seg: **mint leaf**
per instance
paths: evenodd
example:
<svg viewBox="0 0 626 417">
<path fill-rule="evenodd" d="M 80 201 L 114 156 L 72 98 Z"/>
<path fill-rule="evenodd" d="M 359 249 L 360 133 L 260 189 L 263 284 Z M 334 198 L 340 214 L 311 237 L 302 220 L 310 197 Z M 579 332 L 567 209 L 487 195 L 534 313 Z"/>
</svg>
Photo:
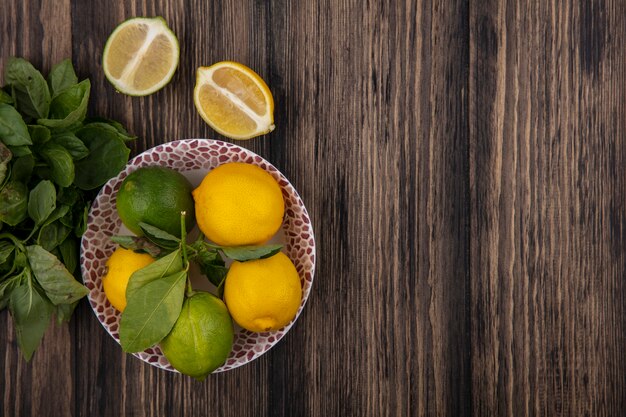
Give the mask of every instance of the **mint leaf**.
<svg viewBox="0 0 626 417">
<path fill-rule="evenodd" d="M 95 129 L 84 127 L 76 132 L 76 136 L 80 138 L 89 150 L 89 155 L 81 160 L 76 162 L 76 170 L 75 185 L 81 189 L 88 190 L 98 188 L 111 178 L 117 175 L 126 165 L 130 152 L 123 141 L 118 137 L 116 132 L 104 129 Z"/>
<path fill-rule="evenodd" d="M 38 125 L 27 125 L 29 134 L 34 145 L 41 145 L 50 140 L 51 136 L 51 132 L 47 127 Z"/>
<path fill-rule="evenodd" d="M 34 221 L 37 226 L 43 223 L 54 210 L 56 207 L 56 190 L 52 182 L 46 180 L 42 180 L 30 192 L 28 203 L 28 211 L 30 218 Z"/>
<path fill-rule="evenodd" d="M 56 257 L 42 247 L 37 245 L 33 245 L 26 248 L 28 261 L 35 277 L 52 303 L 56 305 L 73 303 L 88 294 L 88 289 L 84 286 L 76 281 L 72 275 Z"/>
<path fill-rule="evenodd" d="M 0 141 L 7 145 L 16 146 L 31 145 L 32 143 L 27 126 L 24 122 L 21 115 L 11 106 L 7 104 L 0 104 Z"/>
<path fill-rule="evenodd" d="M 4 183 L 5 179 L 8 177 L 7 173 L 9 170 L 9 164 L 12 158 L 12 154 L 10 150 L 0 141 L 0 189 Z"/>
<path fill-rule="evenodd" d="M 61 259 L 67 270 L 73 275 L 78 265 L 78 253 L 79 251 L 78 244 L 75 238 L 69 235 L 58 247 L 61 255 Z"/>
<path fill-rule="evenodd" d="M 23 146 L 14 146 L 8 145 L 8 147 L 12 153 L 15 158 L 28 155 L 31 155 L 32 153 L 30 146 L 25 145 Z"/>
<path fill-rule="evenodd" d="M 17 181 L 25 183 L 28 183 L 31 177 L 35 163 L 34 159 L 31 153 L 26 155 L 21 156 L 14 160 L 11 171 L 11 177 L 12 181 Z"/>
<path fill-rule="evenodd" d="M 0 241 L 0 264 L 2 264 L 7 261 L 15 249 L 15 243 L 10 240 L 4 239 Z"/>
<path fill-rule="evenodd" d="M 0 282 L 0 311 L 4 309 L 8 305 L 11 296 L 12 290 L 20 284 L 21 274 L 19 274 Z"/>
<path fill-rule="evenodd" d="M 28 189 L 24 183 L 15 181 L 10 181 L 0 191 L 0 221 L 5 223 L 11 226 L 15 226 L 27 217 L 27 211 Z"/>
<path fill-rule="evenodd" d="M 78 303 L 79 302 L 75 302 L 70 304 L 60 304 L 56 306 L 56 312 L 57 324 L 61 324 L 64 322 L 69 322 L 72 315 Z"/>
<path fill-rule="evenodd" d="M 34 352 L 38 346 L 49 324 L 53 307 L 40 291 L 34 284 L 29 274 L 26 274 L 25 281 L 11 291 L 11 295 L 9 303 L 9 309 L 12 315 L 18 343 L 26 361 L 30 360 Z"/>
<path fill-rule="evenodd" d="M 82 209 L 83 210 L 78 212 L 79 216 L 74 228 L 74 233 L 76 237 L 81 237 L 84 233 L 86 231 L 90 206 L 90 202 L 87 202 Z"/>
<path fill-rule="evenodd" d="M 27 61 L 21 58 L 13 58 L 8 60 L 5 70 L 5 80 L 11 87 L 13 96 L 17 109 L 24 115 L 35 119 L 48 117 L 51 98 L 47 83 L 41 73 L 37 70 Z"/>
<path fill-rule="evenodd" d="M 73 67 L 71 60 L 68 58 L 55 65 L 51 70 L 48 76 L 48 84 L 53 95 L 56 95 L 67 88 L 79 83 Z"/>
<path fill-rule="evenodd" d="M 80 139 L 70 132 L 65 132 L 58 135 L 56 135 L 52 138 L 51 143 L 62 146 L 71 156 L 73 160 L 79 160 L 85 157 L 89 154 L 89 150 Z"/>
<path fill-rule="evenodd" d="M 55 183 L 62 187 L 69 187 L 73 182 L 75 178 L 75 168 L 73 160 L 68 151 L 63 147 L 54 143 L 49 143 L 40 150 L 40 154 L 49 166 L 51 170 L 51 176 Z"/>
<path fill-rule="evenodd" d="M 40 230 L 37 239 L 37 244 L 47 251 L 51 251 L 63 242 L 69 235 L 73 229 L 62 223 L 62 218 L 52 222 L 47 222 Z"/>
<path fill-rule="evenodd" d="M 84 121 L 85 125 L 91 127 L 112 128 L 118 133 L 118 137 L 125 141 L 137 139 L 137 136 L 129 134 L 122 124 L 116 121 L 107 118 L 101 117 L 90 117 Z"/>
<path fill-rule="evenodd" d="M 13 100 L 10 94 L 6 93 L 4 90 L 0 89 L 0 103 L 13 104 Z"/>
<path fill-rule="evenodd" d="M 50 128 L 57 129 L 66 128 L 76 123 L 81 121 L 85 118 L 90 92 L 91 82 L 87 79 L 62 91 L 52 101 L 50 107 L 50 114 L 49 118 L 41 118 L 37 120 L 39 124 Z"/>
</svg>

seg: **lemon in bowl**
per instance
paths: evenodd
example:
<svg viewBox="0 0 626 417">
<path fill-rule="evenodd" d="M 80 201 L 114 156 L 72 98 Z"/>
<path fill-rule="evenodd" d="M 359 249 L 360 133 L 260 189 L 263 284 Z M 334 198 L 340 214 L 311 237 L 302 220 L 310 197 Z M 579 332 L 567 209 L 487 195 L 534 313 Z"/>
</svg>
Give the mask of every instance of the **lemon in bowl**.
<svg viewBox="0 0 626 417">
<path fill-rule="evenodd" d="M 243 262 L 234 261 L 231 265 L 225 281 L 224 298 L 230 312 L 235 322 L 245 329 L 255 332 L 262 332 L 275 331 L 283 327 L 293 320 L 298 310 L 302 297 L 302 290 L 298 273 L 291 260 L 284 254 L 280 252 L 269 258 Z"/>
<path fill-rule="evenodd" d="M 231 162 L 219 166 L 208 173 L 193 193 L 195 204 L 195 215 L 200 229 L 208 239 L 222 246 L 260 245 L 270 239 L 278 230 L 282 224 L 284 213 L 284 203 L 281 190 L 275 179 L 268 173 L 256 165 L 238 162 Z"/>
</svg>

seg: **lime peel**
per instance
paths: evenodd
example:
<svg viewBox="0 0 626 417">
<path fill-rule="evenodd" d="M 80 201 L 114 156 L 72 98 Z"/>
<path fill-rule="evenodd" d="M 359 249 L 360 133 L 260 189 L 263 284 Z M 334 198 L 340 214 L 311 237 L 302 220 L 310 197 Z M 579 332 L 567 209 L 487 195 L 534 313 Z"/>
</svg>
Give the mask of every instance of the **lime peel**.
<svg viewBox="0 0 626 417">
<path fill-rule="evenodd" d="M 178 66 L 180 51 L 178 40 L 176 36 L 167 25 L 167 22 L 161 17 L 149 18 L 140 17 L 127 20 L 122 23 L 112 32 L 107 41 L 103 53 L 103 69 L 108 80 L 113 84 L 117 91 L 132 96 L 144 96 L 155 92 L 164 87 L 172 78 Z M 167 39 L 171 54 L 170 66 L 165 74 L 156 82 L 148 87 L 140 89 L 132 85 L 137 76 L 145 76 L 145 71 L 140 75 L 135 74 L 142 63 L 147 57 L 147 54 L 155 39 L 161 35 Z M 143 25 L 147 26 L 148 30 L 146 37 L 141 47 L 135 52 L 130 60 L 126 64 L 120 76 L 117 77 L 112 74 L 109 63 L 109 59 L 120 59 L 120 57 L 112 57 L 113 51 L 113 46 L 116 42 L 119 34 L 124 30 L 128 29 L 134 25 L 136 26 Z M 162 69 L 156 68 L 155 71 Z"/>
</svg>

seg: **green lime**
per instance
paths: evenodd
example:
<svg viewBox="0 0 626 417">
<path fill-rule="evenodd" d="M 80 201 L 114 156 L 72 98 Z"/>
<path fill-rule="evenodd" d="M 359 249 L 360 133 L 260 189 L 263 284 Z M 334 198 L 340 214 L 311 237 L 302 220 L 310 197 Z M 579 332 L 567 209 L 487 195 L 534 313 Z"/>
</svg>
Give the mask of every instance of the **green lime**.
<svg viewBox="0 0 626 417">
<path fill-rule="evenodd" d="M 127 20 L 117 26 L 108 39 L 104 48 L 102 62 L 105 75 L 118 91 L 133 96 L 144 96 L 152 93 L 162 88 L 171 80 L 178 66 L 180 53 L 178 40 L 162 17 L 148 18 L 140 17 Z"/>
<path fill-rule="evenodd" d="M 193 377 L 198 380 L 202 380 L 225 362 L 232 348 L 234 332 L 231 318 L 225 305 L 220 299 L 207 292 L 197 292 L 185 300 L 180 315 L 171 332 L 160 343 L 161 349 L 172 366 L 182 373 Z"/>
<path fill-rule="evenodd" d="M 173 235 L 180 237 L 180 221 L 181 211 L 186 211 L 186 227 L 189 232 L 195 225 L 195 216 L 194 201 L 191 193 L 193 188 L 185 176 L 175 170 L 158 166 L 142 167 L 128 175 L 123 182 L 117 194 L 116 206 L 119 216 L 126 227 L 139 236 L 144 235 L 138 223 L 144 222 L 168 232 Z"/>
</svg>

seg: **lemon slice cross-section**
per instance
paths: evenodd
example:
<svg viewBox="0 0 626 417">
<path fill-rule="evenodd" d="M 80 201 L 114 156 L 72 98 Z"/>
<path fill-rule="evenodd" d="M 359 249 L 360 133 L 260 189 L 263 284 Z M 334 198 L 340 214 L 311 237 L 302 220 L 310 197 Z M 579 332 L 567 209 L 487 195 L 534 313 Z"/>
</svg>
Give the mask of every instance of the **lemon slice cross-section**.
<svg viewBox="0 0 626 417">
<path fill-rule="evenodd" d="M 230 61 L 223 61 L 208 67 L 198 67 L 194 95 L 194 103 L 200 115 L 213 129 L 227 137 L 240 140 L 248 139 L 271 132 L 275 128 L 273 115 L 274 107 L 273 96 L 267 85 L 260 76 L 251 69 L 242 64 Z"/>
</svg>

